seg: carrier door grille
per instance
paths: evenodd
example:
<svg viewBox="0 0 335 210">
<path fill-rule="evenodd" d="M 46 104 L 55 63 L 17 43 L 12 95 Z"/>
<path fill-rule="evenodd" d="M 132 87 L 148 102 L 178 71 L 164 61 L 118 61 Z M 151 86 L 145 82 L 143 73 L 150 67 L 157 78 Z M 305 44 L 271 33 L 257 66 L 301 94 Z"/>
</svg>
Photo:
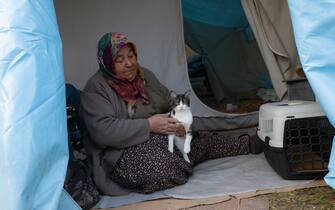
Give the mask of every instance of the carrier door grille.
<svg viewBox="0 0 335 210">
<path fill-rule="evenodd" d="M 326 117 L 313 117 L 311 118 L 306 118 L 294 119 L 286 120 L 285 124 L 284 133 L 284 150 L 286 153 L 289 165 L 292 172 L 300 172 L 298 173 L 308 172 L 327 171 L 328 164 L 331 150 L 332 142 L 335 132 L 334 128 L 331 125 Z"/>
</svg>

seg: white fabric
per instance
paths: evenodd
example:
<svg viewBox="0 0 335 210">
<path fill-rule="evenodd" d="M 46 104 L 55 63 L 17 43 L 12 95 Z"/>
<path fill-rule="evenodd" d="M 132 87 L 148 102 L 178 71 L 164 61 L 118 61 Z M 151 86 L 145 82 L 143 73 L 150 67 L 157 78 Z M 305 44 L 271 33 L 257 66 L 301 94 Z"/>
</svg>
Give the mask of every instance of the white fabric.
<svg viewBox="0 0 335 210">
<path fill-rule="evenodd" d="M 104 196 L 96 206 L 96 208 L 104 208 L 113 207 L 150 200 L 167 197 L 170 197 L 184 199 L 199 199 L 219 196 L 230 195 L 246 192 L 254 192 L 258 190 L 271 189 L 307 183 L 311 181 L 303 180 L 284 180 L 272 169 L 266 160 L 264 154 L 258 155 L 246 155 L 219 159 L 207 161 L 195 167 L 193 175 L 185 185 L 179 186 L 168 190 L 156 192 L 152 194 L 142 195 L 144 194 L 133 193 L 129 195 L 116 197 Z"/>
</svg>

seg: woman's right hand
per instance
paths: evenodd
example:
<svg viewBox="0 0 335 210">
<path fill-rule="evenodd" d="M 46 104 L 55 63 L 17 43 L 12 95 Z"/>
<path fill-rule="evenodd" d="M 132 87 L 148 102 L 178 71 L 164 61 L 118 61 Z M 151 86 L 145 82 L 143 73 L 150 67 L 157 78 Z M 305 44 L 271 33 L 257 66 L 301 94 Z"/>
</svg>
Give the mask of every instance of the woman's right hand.
<svg viewBox="0 0 335 210">
<path fill-rule="evenodd" d="M 154 133 L 169 135 L 167 134 L 173 134 L 178 130 L 180 126 L 180 122 L 177 120 L 173 118 L 169 117 L 169 115 L 167 114 L 156 114 L 149 118 L 150 131 Z"/>
</svg>

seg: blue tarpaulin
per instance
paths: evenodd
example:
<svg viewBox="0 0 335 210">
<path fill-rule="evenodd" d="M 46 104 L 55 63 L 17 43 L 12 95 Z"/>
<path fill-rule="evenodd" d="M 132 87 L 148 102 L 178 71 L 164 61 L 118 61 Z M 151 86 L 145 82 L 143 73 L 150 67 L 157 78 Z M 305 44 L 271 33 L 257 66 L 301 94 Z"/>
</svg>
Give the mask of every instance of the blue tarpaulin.
<svg viewBox="0 0 335 210">
<path fill-rule="evenodd" d="M 335 15 L 334 11 L 335 7 L 335 0 L 329 0 L 323 1 L 307 0 L 299 1 L 293 0 L 289 0 L 289 7 L 292 19 L 295 37 L 299 55 L 304 70 L 314 92 L 332 125 L 335 127 L 335 92 L 334 94 L 335 86 Z M 329 166 L 329 173 L 326 175 L 325 180 L 332 188 L 335 188 L 335 149 L 333 146 Z"/>
<path fill-rule="evenodd" d="M 0 197 L 1 209 L 12 210 L 23 210 L 32 209 L 37 210 L 70 209 L 80 209 L 63 190 L 63 185 L 67 166 L 68 154 L 66 119 L 65 92 L 62 58 L 62 49 L 53 2 L 52 0 L 38 0 L 34 1 L 18 0 L 0 0 L 0 140 Z"/>
</svg>

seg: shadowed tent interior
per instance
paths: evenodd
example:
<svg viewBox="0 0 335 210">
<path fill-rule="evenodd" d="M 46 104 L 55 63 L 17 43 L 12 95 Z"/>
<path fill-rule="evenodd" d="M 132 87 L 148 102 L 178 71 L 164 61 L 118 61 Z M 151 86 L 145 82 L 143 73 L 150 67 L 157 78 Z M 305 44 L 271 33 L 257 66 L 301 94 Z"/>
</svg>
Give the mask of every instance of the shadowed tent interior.
<svg viewBox="0 0 335 210">
<path fill-rule="evenodd" d="M 286 1 L 278 1 L 272 5 L 260 0 L 242 2 L 230 0 L 210 2 L 202 1 L 162 1 L 145 0 L 135 7 L 131 1 L 122 1 L 118 0 L 90 2 L 57 0 L 55 3 L 60 31 L 63 43 L 64 67 L 66 81 L 81 89 L 90 75 L 97 71 L 96 52 L 96 41 L 107 31 L 120 31 L 128 36 L 138 47 L 139 63 L 153 71 L 162 82 L 168 88 L 177 92 L 184 92 L 191 89 L 191 106 L 195 117 L 202 118 L 198 122 L 206 125 L 213 130 L 223 130 L 236 129 L 255 126 L 258 121 L 258 108 L 261 103 L 286 98 L 288 88 L 286 81 L 299 78 L 305 79 L 296 73 L 297 69 L 301 68 L 293 38 L 293 34 Z M 272 31 L 283 31 L 283 32 L 271 34 Z M 187 56 L 191 51 L 196 52 L 191 56 Z M 237 105 L 243 105 L 239 109 Z"/>
<path fill-rule="evenodd" d="M 194 1 L 184 0 L 182 3 L 182 7 L 184 31 L 184 36 L 187 47 L 187 51 L 188 70 L 192 88 L 198 97 L 207 105 L 219 111 L 235 113 L 241 113 L 257 111 L 260 105 L 264 103 L 279 100 L 273 88 L 271 80 L 255 38 L 249 23 L 246 17 L 240 1 L 233 1 L 229 0 L 221 1 L 211 1 L 207 2 L 199 0 Z"/>
</svg>

